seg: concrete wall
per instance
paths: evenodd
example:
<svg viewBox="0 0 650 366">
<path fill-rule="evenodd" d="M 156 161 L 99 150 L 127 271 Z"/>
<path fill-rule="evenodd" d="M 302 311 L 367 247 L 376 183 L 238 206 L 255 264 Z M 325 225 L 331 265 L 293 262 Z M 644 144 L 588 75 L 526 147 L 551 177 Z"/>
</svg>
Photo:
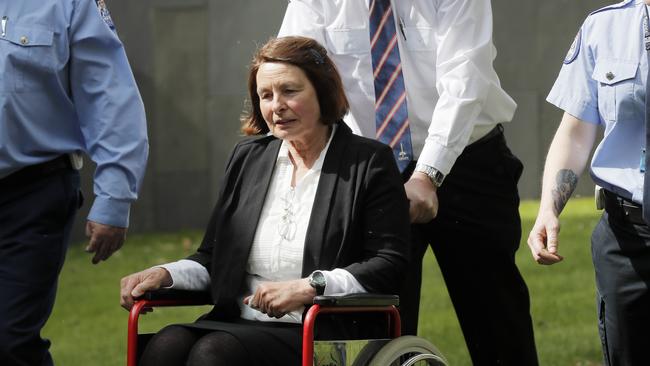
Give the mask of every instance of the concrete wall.
<svg viewBox="0 0 650 366">
<path fill-rule="evenodd" d="M 234 143 L 239 139 L 238 122 L 244 103 L 247 64 L 255 48 L 277 32 L 287 0 L 109 0 L 108 5 L 119 34 L 125 45 L 147 109 L 151 154 L 145 182 L 139 200 L 132 208 L 131 231 L 172 230 L 188 228 L 203 228 L 216 197 L 225 160 Z M 520 185 L 521 197 L 534 198 L 539 196 L 541 174 L 546 150 L 561 116 L 561 112 L 544 101 L 580 24 L 589 11 L 612 2 L 604 0 L 577 1 L 569 0 L 524 1 L 519 0 L 494 0 L 494 40 L 499 51 L 495 65 L 504 87 L 520 105 L 514 120 L 505 127 L 511 148 L 523 161 L 526 167 Z M 84 182 L 87 204 L 79 216 L 75 235 L 79 240 L 83 222 L 92 198 L 92 167 L 89 163 L 84 172 Z M 591 194 L 592 186 L 590 178 L 581 179 L 578 193 Z"/>
<path fill-rule="evenodd" d="M 590 12 L 603 6 L 616 2 L 611 0 L 548 0 L 542 1 L 492 0 L 494 17 L 494 40 L 499 53 L 496 60 L 495 65 L 503 86 L 518 104 L 518 109 L 512 123 L 506 125 L 506 133 L 510 147 L 523 162 L 525 167 L 519 187 L 522 198 L 538 198 L 541 190 L 541 178 L 546 152 L 563 113 L 545 100 L 558 74 L 565 56 L 582 22 Z M 593 195 L 593 183 L 586 172 L 580 180 L 576 195 Z"/>
</svg>

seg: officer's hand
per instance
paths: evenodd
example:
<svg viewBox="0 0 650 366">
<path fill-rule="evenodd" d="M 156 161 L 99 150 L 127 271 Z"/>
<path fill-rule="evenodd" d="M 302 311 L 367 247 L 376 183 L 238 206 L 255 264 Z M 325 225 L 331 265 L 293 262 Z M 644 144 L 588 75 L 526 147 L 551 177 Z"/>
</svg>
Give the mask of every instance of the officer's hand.
<svg viewBox="0 0 650 366">
<path fill-rule="evenodd" d="M 108 259 L 113 253 L 121 248 L 125 240 L 127 229 L 98 223 L 91 221 L 87 221 L 86 228 L 86 236 L 90 239 L 85 251 L 89 253 L 95 253 L 92 259 L 92 263 L 96 264 L 103 260 Z"/>
<path fill-rule="evenodd" d="M 553 212 L 547 211 L 545 212 L 540 212 L 530 233 L 527 242 L 535 261 L 540 264 L 549 265 L 562 261 L 563 257 L 558 254 L 558 236 L 560 229 L 560 224 L 556 215 Z"/>
<path fill-rule="evenodd" d="M 161 267 L 156 267 L 132 274 L 121 279 L 120 286 L 120 305 L 125 309 L 130 310 L 134 303 L 134 298 L 140 297 L 146 292 L 156 290 L 162 287 L 167 287 L 171 286 L 173 282 L 171 276 L 167 270 Z"/>
<path fill-rule="evenodd" d="M 406 194 L 409 201 L 409 211 L 411 223 L 426 223 L 431 221 L 437 216 L 438 208 L 437 188 L 433 184 L 430 179 L 426 174 L 419 172 L 415 172 L 407 182 L 405 185 Z"/>
</svg>

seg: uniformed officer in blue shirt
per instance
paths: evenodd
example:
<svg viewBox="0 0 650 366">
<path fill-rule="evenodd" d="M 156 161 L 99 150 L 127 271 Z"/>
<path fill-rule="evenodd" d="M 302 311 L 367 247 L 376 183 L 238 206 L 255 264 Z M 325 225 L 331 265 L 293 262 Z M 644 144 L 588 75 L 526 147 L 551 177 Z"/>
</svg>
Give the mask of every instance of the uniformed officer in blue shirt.
<svg viewBox="0 0 650 366">
<path fill-rule="evenodd" d="M 143 177 L 148 151 L 144 108 L 122 44 L 117 36 L 104 0 L 12 0 L 0 2 L 0 365 L 52 365 L 48 341 L 40 338 L 40 331 L 52 311 L 58 274 L 63 263 L 73 217 L 81 202 L 79 183 L 80 154 L 85 151 L 97 165 L 94 180 L 95 197 L 85 228 L 90 239 L 87 251 L 94 253 L 93 264 L 105 259 L 122 246 L 128 224 L 130 205 L 136 198 Z"/>
<path fill-rule="evenodd" d="M 563 259 L 558 250 L 559 215 L 576 186 L 578 178 L 586 164 L 600 125 L 604 128 L 604 136 L 597 147 L 591 162 L 591 177 L 603 189 L 598 189 L 597 200 L 606 209 L 592 236 L 592 254 L 596 275 L 600 332 L 606 365 L 650 365 L 650 239 L 649 215 L 643 215 L 644 195 L 650 193 L 649 187 L 644 188 L 646 164 L 650 154 L 646 154 L 646 90 L 648 71 L 648 57 L 646 49 L 650 49 L 650 32 L 648 28 L 646 0 L 629 0 L 597 10 L 589 15 L 580 29 L 566 57 L 559 75 L 548 97 L 548 101 L 566 111 L 550 147 L 544 173 L 542 196 L 538 217 L 528 239 L 528 244 L 536 261 L 542 264 L 555 264 Z"/>
</svg>

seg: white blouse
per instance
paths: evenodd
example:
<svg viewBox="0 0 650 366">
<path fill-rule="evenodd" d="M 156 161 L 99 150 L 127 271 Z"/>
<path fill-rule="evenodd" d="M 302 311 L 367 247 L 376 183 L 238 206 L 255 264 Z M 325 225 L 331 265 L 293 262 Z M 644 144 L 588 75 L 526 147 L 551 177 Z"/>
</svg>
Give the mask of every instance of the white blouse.
<svg viewBox="0 0 650 366">
<path fill-rule="evenodd" d="M 246 267 L 246 294 L 239 299 L 241 318 L 250 320 L 301 323 L 303 309 L 296 310 L 279 319 L 270 317 L 244 304 L 243 299 L 252 294 L 260 283 L 292 280 L 301 278 L 303 255 L 305 240 L 323 163 L 336 129 L 336 125 L 325 147 L 310 170 L 292 187 L 291 183 L 294 167 L 289 156 L 288 143 L 283 141 L 278 154 L 276 164 L 257 227 Z M 181 260 L 160 266 L 168 270 L 172 277 L 173 283 L 171 288 L 191 290 L 208 289 L 210 281 L 209 275 L 205 267 L 191 260 Z M 331 271 L 323 271 L 327 282 L 325 294 L 366 292 L 362 285 L 346 270 L 337 268 Z"/>
</svg>

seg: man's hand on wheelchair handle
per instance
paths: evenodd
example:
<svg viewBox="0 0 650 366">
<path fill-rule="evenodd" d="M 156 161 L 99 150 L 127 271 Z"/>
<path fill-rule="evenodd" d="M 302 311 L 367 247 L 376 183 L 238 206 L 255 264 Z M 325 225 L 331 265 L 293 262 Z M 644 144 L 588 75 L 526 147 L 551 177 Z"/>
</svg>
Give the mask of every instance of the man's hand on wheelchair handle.
<svg viewBox="0 0 650 366">
<path fill-rule="evenodd" d="M 432 182 L 430 178 L 423 173 L 419 172 L 415 172 L 404 186 L 409 202 L 409 212 L 411 223 L 427 223 L 433 220 L 437 215 L 439 205 L 437 195 L 437 188 Z"/>
<path fill-rule="evenodd" d="M 134 299 L 141 296 L 148 291 L 156 290 L 162 287 L 167 287 L 171 286 L 173 282 L 171 276 L 167 270 L 161 267 L 154 267 L 127 276 L 121 279 L 120 300 L 121 306 L 127 310 L 130 310 L 134 303 Z"/>
<path fill-rule="evenodd" d="M 271 317 L 280 318 L 292 311 L 297 310 L 307 304 L 311 304 L 313 299 L 316 295 L 316 290 L 311 286 L 306 278 L 305 279 L 277 282 L 263 282 L 257 288 L 254 294 L 245 298 L 244 303 L 261 312 Z"/>
</svg>

